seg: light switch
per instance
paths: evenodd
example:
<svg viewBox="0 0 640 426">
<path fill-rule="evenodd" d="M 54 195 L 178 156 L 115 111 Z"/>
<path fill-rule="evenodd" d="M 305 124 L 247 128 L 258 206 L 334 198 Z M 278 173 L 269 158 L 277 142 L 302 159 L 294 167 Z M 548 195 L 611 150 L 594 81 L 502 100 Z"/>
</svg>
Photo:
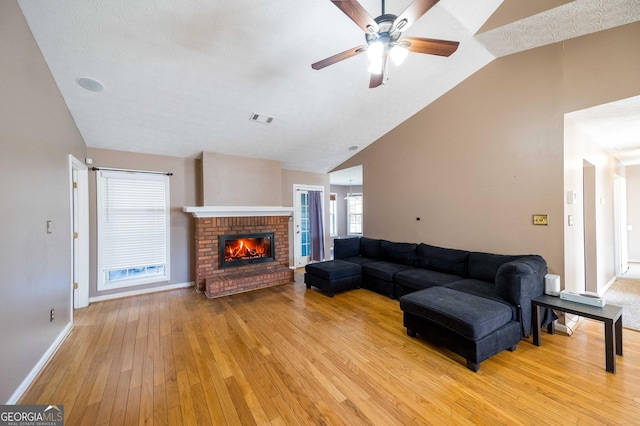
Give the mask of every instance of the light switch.
<svg viewBox="0 0 640 426">
<path fill-rule="evenodd" d="M 573 226 L 573 217 L 572 215 L 568 215 L 568 226 Z"/>
<path fill-rule="evenodd" d="M 627 231 L 631 231 L 633 230 L 633 226 L 630 224 L 628 224 L 627 227 Z"/>
<path fill-rule="evenodd" d="M 52 227 L 52 222 L 51 220 L 47 220 L 46 224 L 47 226 L 47 234 L 51 234 L 53 230 Z"/>
</svg>

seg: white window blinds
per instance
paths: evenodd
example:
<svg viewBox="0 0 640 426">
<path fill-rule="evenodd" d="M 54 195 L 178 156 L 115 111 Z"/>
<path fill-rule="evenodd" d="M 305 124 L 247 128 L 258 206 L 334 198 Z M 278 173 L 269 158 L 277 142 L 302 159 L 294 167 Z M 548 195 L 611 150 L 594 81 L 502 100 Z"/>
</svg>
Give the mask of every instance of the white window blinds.
<svg viewBox="0 0 640 426">
<path fill-rule="evenodd" d="M 169 176 L 161 174 L 143 173 L 103 170 L 99 170 L 97 174 L 99 269 L 98 289 L 108 289 L 168 280 L 169 206 Z"/>
</svg>

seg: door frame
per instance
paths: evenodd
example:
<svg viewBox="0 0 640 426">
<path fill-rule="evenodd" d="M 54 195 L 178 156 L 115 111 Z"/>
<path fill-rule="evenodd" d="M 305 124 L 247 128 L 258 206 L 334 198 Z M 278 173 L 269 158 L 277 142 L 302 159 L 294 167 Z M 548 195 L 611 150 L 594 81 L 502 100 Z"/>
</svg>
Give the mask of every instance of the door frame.
<svg viewBox="0 0 640 426">
<path fill-rule="evenodd" d="M 89 305 L 89 219 L 88 208 L 89 204 L 88 187 L 88 167 L 82 162 L 69 154 L 70 221 L 70 239 L 71 265 L 70 282 L 71 304 L 71 318 L 73 318 L 73 309 L 83 308 Z M 77 243 L 77 252 L 74 248 L 74 232 L 78 232 Z M 74 288 L 74 275 L 76 275 L 77 288 Z M 77 185 L 74 189 L 74 178 Z"/>
<path fill-rule="evenodd" d="M 325 190 L 325 186 L 315 185 L 297 184 L 293 184 L 293 205 L 294 209 L 293 214 L 293 260 L 294 268 L 302 267 L 306 264 L 299 264 L 298 260 L 299 258 L 300 246 L 298 243 L 298 239 L 296 236 L 296 224 L 299 223 L 301 213 L 297 195 L 299 190 L 306 191 L 320 191 L 322 194 L 322 212 L 323 230 L 325 223 L 325 204 L 324 200 Z M 324 234 L 322 238 L 326 238 Z"/>
</svg>

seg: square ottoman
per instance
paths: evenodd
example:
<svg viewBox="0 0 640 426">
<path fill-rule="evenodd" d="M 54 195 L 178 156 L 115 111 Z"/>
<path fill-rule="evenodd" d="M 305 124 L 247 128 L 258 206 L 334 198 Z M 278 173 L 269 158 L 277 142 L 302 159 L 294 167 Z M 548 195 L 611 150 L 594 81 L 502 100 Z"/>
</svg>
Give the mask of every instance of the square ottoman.
<svg viewBox="0 0 640 426">
<path fill-rule="evenodd" d="M 304 280 L 308 290 L 313 286 L 318 288 L 325 292 L 329 297 L 333 297 L 336 292 L 348 289 L 360 288 L 361 284 L 361 275 L 362 269 L 360 265 L 350 262 L 336 259 L 334 260 L 309 264 L 305 266 Z"/>
<path fill-rule="evenodd" d="M 520 324 L 512 318 L 512 310 L 508 305 L 493 300 L 443 287 L 433 287 L 405 295 L 400 298 L 400 306 L 403 312 L 404 323 L 408 335 L 414 337 L 418 334 L 430 341 L 444 346 L 465 358 L 467 367 L 474 372 L 478 371 L 480 362 L 506 349 L 514 351 L 522 337 Z"/>
</svg>

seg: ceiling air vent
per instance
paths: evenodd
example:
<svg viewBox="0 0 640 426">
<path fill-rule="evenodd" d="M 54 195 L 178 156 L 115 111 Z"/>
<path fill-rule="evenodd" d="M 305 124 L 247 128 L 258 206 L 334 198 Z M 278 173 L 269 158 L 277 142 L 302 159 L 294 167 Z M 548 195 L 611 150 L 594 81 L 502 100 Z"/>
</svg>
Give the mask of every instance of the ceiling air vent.
<svg viewBox="0 0 640 426">
<path fill-rule="evenodd" d="M 252 113 L 249 120 L 266 124 L 271 124 L 274 119 L 273 117 L 255 113 Z"/>
</svg>

